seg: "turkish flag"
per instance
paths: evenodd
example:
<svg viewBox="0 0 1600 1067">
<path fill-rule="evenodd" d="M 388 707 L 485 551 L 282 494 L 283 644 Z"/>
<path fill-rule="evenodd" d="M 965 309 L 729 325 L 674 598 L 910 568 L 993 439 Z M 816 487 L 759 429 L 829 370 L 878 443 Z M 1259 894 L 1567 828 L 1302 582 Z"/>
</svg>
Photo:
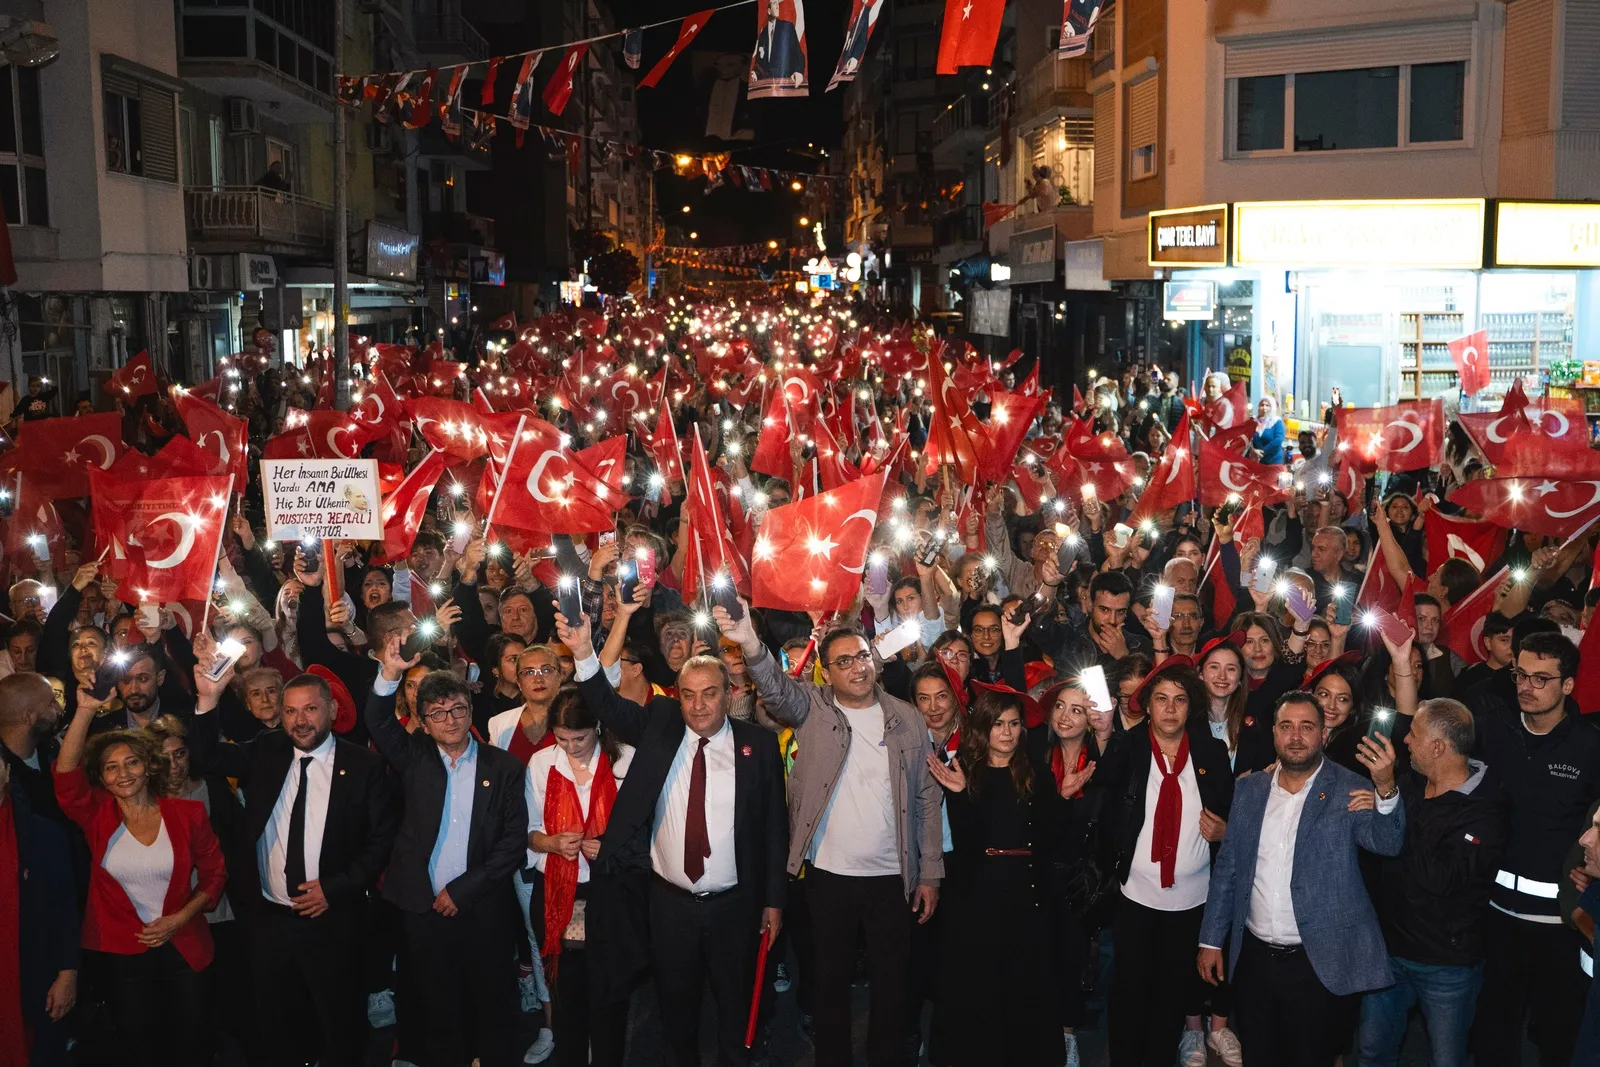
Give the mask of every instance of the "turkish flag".
<svg viewBox="0 0 1600 1067">
<path fill-rule="evenodd" d="M 818 479 L 823 490 L 835 489 L 862 476 L 862 471 L 849 461 L 825 419 L 818 419 L 814 423 Z"/>
<path fill-rule="evenodd" d="M 626 472 L 625 450 L 626 446 L 626 434 L 619 434 L 608 438 L 575 453 L 575 457 L 583 467 L 594 474 L 596 479 L 596 494 L 605 499 L 609 493 L 624 497 L 623 477 Z"/>
<path fill-rule="evenodd" d="M 29 475 L 30 482 L 37 491 L 51 499 L 88 496 L 90 492 L 88 474 L 90 469 L 106 470 L 127 450 L 122 438 L 122 418 L 116 411 L 23 422 L 18 432 L 15 453 L 17 468 Z"/>
<path fill-rule="evenodd" d="M 1489 563 L 1499 559 L 1506 546 L 1507 533 L 1505 528 L 1489 522 L 1479 522 L 1468 518 L 1445 515 L 1436 509 L 1430 509 L 1424 516 L 1424 530 L 1426 539 L 1428 570 L 1430 576 L 1447 559 L 1458 558 L 1469 562 L 1481 575 Z"/>
<path fill-rule="evenodd" d="M 1570 441 L 1530 430 L 1518 430 L 1510 435 L 1504 443 L 1500 460 L 1494 472 L 1496 478 L 1519 478 L 1575 480 L 1600 478 L 1600 453 L 1579 442 L 1575 448 Z"/>
<path fill-rule="evenodd" d="M 785 391 L 778 388 L 769 390 L 756 450 L 748 463 L 751 470 L 786 480 L 792 477 L 792 460 L 788 449 L 794 433 Z"/>
<path fill-rule="evenodd" d="M 684 478 L 681 453 L 669 402 L 662 401 L 654 431 L 649 435 L 648 446 L 658 471 L 667 482 L 681 482 Z"/>
<path fill-rule="evenodd" d="M 1338 436 L 1337 450 L 1364 472 L 1380 469 L 1392 472 L 1404 472 L 1439 466 L 1442 460 L 1445 422 L 1442 401 L 1433 400 L 1407 401 L 1384 407 L 1340 409 L 1337 416 Z"/>
<path fill-rule="evenodd" d="M 545 88 L 542 98 L 549 110 L 559 117 L 564 111 L 571 96 L 576 68 L 582 61 L 589 47 L 587 43 L 578 43 L 570 46 L 563 55 L 560 64 Z"/>
<path fill-rule="evenodd" d="M 296 428 L 269 439 L 264 454 L 267 458 L 287 458 L 348 459 L 357 458 L 365 445 L 381 436 L 385 432 L 358 421 L 345 412 L 325 410 L 306 412 L 290 409 L 289 421 Z"/>
<path fill-rule="evenodd" d="M 1005 0 L 946 0 L 943 28 L 935 73 L 943 75 L 955 74 L 961 66 L 991 66 L 1004 13 Z"/>
<path fill-rule="evenodd" d="M 113 477 L 142 480 L 157 478 L 205 476 L 214 474 L 232 476 L 225 463 L 219 471 L 216 457 L 202 450 L 188 438 L 175 433 L 157 453 L 149 455 L 130 450 L 106 472 Z"/>
<path fill-rule="evenodd" d="M 1253 439 L 1256 429 L 1256 424 L 1252 419 L 1227 430 L 1218 430 L 1210 436 L 1210 445 L 1241 456 L 1245 455 Z"/>
<path fill-rule="evenodd" d="M 129 399 L 157 393 L 158 389 L 154 368 L 148 352 L 141 351 L 108 377 L 106 385 L 107 391 Z"/>
<path fill-rule="evenodd" d="M 1013 465 L 1029 429 L 1044 404 L 1043 396 L 1001 392 L 992 397 L 990 418 L 985 430 L 986 441 L 979 473 L 986 481 L 1002 481 Z"/>
<path fill-rule="evenodd" d="M 1417 628 L 1414 597 L 1417 593 L 1426 591 L 1413 574 L 1408 573 L 1403 586 L 1397 584 L 1384 561 L 1381 550 L 1376 550 L 1370 558 L 1367 571 L 1356 594 L 1355 607 L 1361 612 L 1389 612 L 1409 625 L 1414 634 Z"/>
<path fill-rule="evenodd" d="M 212 457 L 212 467 L 205 473 L 234 475 L 236 491 L 243 491 L 248 479 L 248 423 L 227 413 L 213 403 L 174 386 L 172 394 L 173 404 L 195 445 Z"/>
<path fill-rule="evenodd" d="M 684 534 L 681 543 L 686 554 L 681 595 L 685 603 L 692 603 L 700 591 L 701 578 L 714 582 L 725 576 L 742 593 L 748 597 L 750 586 L 746 564 L 737 549 L 729 517 L 725 512 L 699 434 L 696 427 L 691 454 L 691 474 L 683 507 Z"/>
<path fill-rule="evenodd" d="M 659 60 L 639 83 L 640 87 L 655 87 L 668 68 L 681 52 L 689 45 L 704 26 L 716 9 L 709 9 L 687 16 L 681 23 L 677 40 L 668 52 Z"/>
<path fill-rule="evenodd" d="M 1568 537 L 1600 516 L 1600 479 L 1566 481 L 1547 478 L 1512 478 L 1476 479 L 1458 488 L 1449 495 L 1450 501 L 1498 526 L 1555 537 Z"/>
<path fill-rule="evenodd" d="M 90 475 L 93 523 L 98 545 L 110 549 L 102 566 L 142 603 L 209 599 L 233 482 L 229 476 L 174 477 L 139 481 L 118 477 L 109 472 L 93 471 Z"/>
<path fill-rule="evenodd" d="M 1287 499 L 1290 489 L 1282 476 L 1287 469 L 1280 465 L 1267 465 L 1229 452 L 1218 444 L 1201 442 L 1195 446 L 1198 462 L 1198 481 L 1201 504 L 1206 507 L 1220 506 L 1234 496 L 1270 504 L 1280 503 Z"/>
<path fill-rule="evenodd" d="M 440 449 L 433 449 L 406 476 L 396 489 L 385 495 L 379 514 L 383 529 L 383 550 L 385 558 L 391 561 L 398 561 L 408 556 L 425 515 L 430 498 L 447 465 L 448 455 Z"/>
<path fill-rule="evenodd" d="M 388 378 L 382 371 L 376 371 L 372 381 L 364 385 L 359 400 L 350 410 L 351 417 L 372 427 L 386 427 L 406 421 L 403 402 L 395 391 Z"/>
<path fill-rule="evenodd" d="M 1211 425 L 1214 431 L 1226 430 L 1247 423 L 1250 419 L 1248 391 L 1244 381 L 1234 381 L 1227 392 L 1217 399 L 1207 402 L 1204 406 L 1205 418 Z"/>
<path fill-rule="evenodd" d="M 1505 411 L 1500 412 L 1462 413 L 1458 416 L 1458 421 L 1491 466 L 1498 467 L 1503 460 L 1505 445 L 1511 435 L 1520 431 L 1525 432 L 1531 427 L 1521 410 Z"/>
<path fill-rule="evenodd" d="M 769 511 L 754 546 L 751 573 L 754 606 L 794 611 L 832 611 L 848 609 L 858 592 L 887 474 L 880 472 L 832 490 Z"/>
<path fill-rule="evenodd" d="M 1128 523 L 1132 527 L 1145 519 L 1194 499 L 1196 495 L 1196 468 L 1191 446 L 1190 421 L 1186 411 L 1167 446 L 1160 461 L 1151 475 Z"/>
<path fill-rule="evenodd" d="M 596 388 L 595 403 L 597 410 L 606 410 L 609 417 L 615 417 L 620 426 L 629 417 L 648 406 L 648 392 L 646 386 L 623 369 L 602 380 Z"/>
<path fill-rule="evenodd" d="M 1486 660 L 1482 640 L 1483 623 L 1496 604 L 1498 590 L 1508 575 L 1508 568 L 1504 567 L 1481 583 L 1474 592 L 1448 610 L 1442 620 L 1440 642 L 1460 656 L 1469 665 Z"/>
<path fill-rule="evenodd" d="M 1490 383 L 1487 330 L 1481 330 L 1450 342 L 1448 347 L 1457 368 L 1462 391 L 1470 398 Z"/>
<path fill-rule="evenodd" d="M 468 461 L 492 454 L 498 461 L 503 461 L 512 434 L 521 416 L 516 413 L 485 414 L 469 403 L 434 397 L 421 397 L 404 401 L 402 406 L 423 438 L 431 447 L 443 450 L 457 460 Z"/>
<path fill-rule="evenodd" d="M 515 434 L 505 466 L 489 510 L 489 521 L 540 533 L 583 533 L 609 531 L 614 527 L 613 515 L 622 500 L 607 501 L 598 493 L 595 474 L 584 467 L 570 452 L 561 431 L 549 423 L 531 416 L 523 416 Z"/>
</svg>

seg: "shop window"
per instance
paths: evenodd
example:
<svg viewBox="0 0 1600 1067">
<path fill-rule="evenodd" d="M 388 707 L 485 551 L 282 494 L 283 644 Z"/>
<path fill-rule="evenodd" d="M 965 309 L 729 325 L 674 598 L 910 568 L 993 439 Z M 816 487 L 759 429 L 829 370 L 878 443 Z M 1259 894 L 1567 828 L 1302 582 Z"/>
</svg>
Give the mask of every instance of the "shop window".
<svg viewBox="0 0 1600 1067">
<path fill-rule="evenodd" d="M 1297 75 L 1294 114 L 1294 148 L 1296 152 L 1398 147 L 1399 67 L 1381 67 L 1355 70 L 1318 72 Z"/>
<path fill-rule="evenodd" d="M 7 222 L 18 225 L 49 226 L 48 200 L 43 152 L 38 69 L 11 66 L 0 70 L 0 201 L 3 205 Z"/>
<path fill-rule="evenodd" d="M 1285 78 L 1284 74 L 1236 79 L 1236 150 L 1242 152 L 1269 150 L 1281 150 L 1283 146 Z"/>
<path fill-rule="evenodd" d="M 1409 138 L 1410 142 L 1456 142 L 1464 139 L 1466 62 L 1456 62 L 1414 65 L 1410 69 L 1410 91 Z"/>
</svg>

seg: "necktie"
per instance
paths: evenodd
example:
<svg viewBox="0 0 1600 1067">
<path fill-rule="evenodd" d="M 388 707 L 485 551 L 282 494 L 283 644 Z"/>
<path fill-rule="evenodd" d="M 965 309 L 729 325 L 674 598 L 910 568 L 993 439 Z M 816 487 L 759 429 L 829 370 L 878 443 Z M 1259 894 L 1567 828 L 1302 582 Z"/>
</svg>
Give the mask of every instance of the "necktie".
<svg viewBox="0 0 1600 1067">
<path fill-rule="evenodd" d="M 286 849 L 285 876 L 288 895 L 292 897 L 302 895 L 301 884 L 306 881 L 305 848 L 305 824 L 308 787 L 308 770 L 312 756 L 299 757 L 299 775 L 298 788 L 292 808 Z"/>
<path fill-rule="evenodd" d="M 705 804 L 706 798 L 706 766 L 705 749 L 709 740 L 700 737 L 692 764 L 684 838 L 684 871 L 691 883 L 698 882 L 705 872 L 705 861 L 711 853 L 706 820 Z"/>
</svg>

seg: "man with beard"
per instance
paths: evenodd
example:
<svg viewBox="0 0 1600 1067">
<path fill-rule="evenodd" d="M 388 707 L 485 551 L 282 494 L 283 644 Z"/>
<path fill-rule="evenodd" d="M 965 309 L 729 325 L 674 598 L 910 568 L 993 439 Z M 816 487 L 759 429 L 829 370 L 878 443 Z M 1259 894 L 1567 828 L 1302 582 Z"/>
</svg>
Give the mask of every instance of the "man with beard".
<svg viewBox="0 0 1600 1067">
<path fill-rule="evenodd" d="M 367 748 L 332 735 L 335 702 L 328 684 L 316 674 L 301 674 L 282 687 L 281 729 L 266 729 L 246 744 L 218 744 L 216 707 L 231 680 L 232 668 L 218 681 L 206 675 L 215 655 L 215 641 L 203 633 L 195 640 L 197 708 L 189 740 L 195 764 L 238 779 L 246 799 L 244 871 L 233 871 L 231 897 L 248 923 L 253 988 L 261 995 L 293 1000 L 302 988 L 314 1010 L 311 1018 L 291 1028 L 278 1012 L 257 1012 L 260 1026 L 251 1061 L 263 1065 L 316 1060 L 324 1064 L 359 1064 L 366 1033 L 366 1002 L 359 947 L 368 895 L 388 859 L 396 828 L 382 758 Z"/>
<path fill-rule="evenodd" d="M 60 823 L 81 844 L 81 833 L 72 834 L 77 826 L 62 813 L 55 796 L 51 772 L 59 746 L 56 737 L 62 713 L 49 684 L 41 674 L 23 673 L 0 678 L 0 760 L 9 768 L 11 782 L 26 798 L 33 813 Z"/>
<path fill-rule="evenodd" d="M 1198 965 L 1202 978 L 1215 985 L 1224 979 L 1224 953 L 1242 1011 L 1239 1030 L 1245 1059 L 1252 1063 L 1329 1067 L 1353 1023 L 1361 993 L 1393 984 L 1383 933 L 1356 863 L 1358 847 L 1385 856 L 1398 856 L 1404 841 L 1404 813 L 1394 775 L 1395 752 L 1384 734 L 1363 738 L 1357 756 L 1371 773 L 1371 783 L 1323 757 L 1324 714 L 1312 694 L 1294 689 L 1278 699 L 1272 722 L 1278 770 L 1244 777 L 1237 784 L 1228 830 L 1213 870 L 1201 929 Z"/>
<path fill-rule="evenodd" d="M 120 728 L 140 729 L 164 714 L 170 713 L 186 718 L 192 709 L 178 705 L 174 691 L 166 688 L 167 673 L 162 664 L 162 655 L 152 646 L 138 645 L 123 654 L 116 690 L 122 705 L 120 709 L 97 715 L 90 728 L 92 734 Z"/>
</svg>

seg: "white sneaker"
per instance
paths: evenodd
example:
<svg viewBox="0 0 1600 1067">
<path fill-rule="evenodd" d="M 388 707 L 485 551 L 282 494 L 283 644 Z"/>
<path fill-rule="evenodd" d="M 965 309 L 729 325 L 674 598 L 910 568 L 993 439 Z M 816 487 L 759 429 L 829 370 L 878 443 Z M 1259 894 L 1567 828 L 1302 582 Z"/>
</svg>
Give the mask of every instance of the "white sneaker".
<svg viewBox="0 0 1600 1067">
<path fill-rule="evenodd" d="M 1223 1062 L 1228 1067 L 1242 1067 L 1242 1049 L 1240 1041 L 1233 1031 L 1225 1027 L 1219 1030 L 1212 1031 L 1207 1038 L 1207 1045 Z"/>
<path fill-rule="evenodd" d="M 537 1039 L 526 1052 L 523 1058 L 525 1064 L 539 1064 L 548 1059 L 554 1050 L 555 1044 L 552 1031 L 548 1028 L 541 1028 Z"/>
<path fill-rule="evenodd" d="M 1186 1029 L 1182 1033 L 1177 1057 L 1180 1067 L 1206 1067 L 1207 1059 L 1205 1035 L 1201 1031 Z"/>
<path fill-rule="evenodd" d="M 538 987 L 535 977 L 530 973 L 519 977 L 519 999 L 521 1012 L 528 1013 L 536 1011 L 541 1005 L 538 992 Z"/>
<path fill-rule="evenodd" d="M 374 1029 L 381 1029 L 395 1026 L 397 1019 L 393 993 L 390 989 L 367 995 L 367 1014 L 369 1025 Z"/>
<path fill-rule="evenodd" d="M 1080 1058 L 1075 1033 L 1064 1033 L 1065 1058 L 1064 1067 L 1080 1067 Z"/>
</svg>

